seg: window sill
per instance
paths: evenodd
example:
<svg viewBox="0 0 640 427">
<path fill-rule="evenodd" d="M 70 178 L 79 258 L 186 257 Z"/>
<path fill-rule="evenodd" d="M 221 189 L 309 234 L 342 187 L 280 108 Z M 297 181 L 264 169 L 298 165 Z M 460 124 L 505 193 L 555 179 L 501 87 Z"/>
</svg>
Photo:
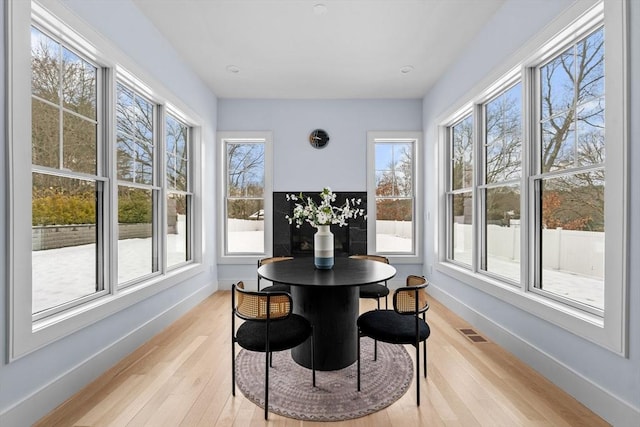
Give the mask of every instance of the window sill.
<svg viewBox="0 0 640 427">
<path fill-rule="evenodd" d="M 248 254 L 246 255 L 227 255 L 218 257 L 218 264 L 229 265 L 252 265 L 256 266 L 259 259 L 265 258 L 270 255 L 264 254 Z"/>
<path fill-rule="evenodd" d="M 14 360 L 75 332 L 163 291 L 205 271 L 203 264 L 189 264 L 189 265 L 173 270 L 162 276 L 158 276 L 144 282 L 123 289 L 114 295 L 108 295 L 98 298 L 93 301 L 55 315 L 33 322 L 31 326 L 31 333 L 16 335 L 11 360 Z"/>
<path fill-rule="evenodd" d="M 619 352 L 612 343 L 615 337 L 608 336 L 605 326 L 605 320 L 601 317 L 582 311 L 537 294 L 525 291 L 520 287 L 512 285 L 472 272 L 454 264 L 446 262 L 441 262 L 436 265 L 437 271 L 501 300 L 539 318 L 551 323 L 585 339 L 617 353 Z"/>
<path fill-rule="evenodd" d="M 406 264 L 423 264 L 423 259 L 415 254 L 409 254 L 405 255 L 397 254 L 391 254 L 379 253 L 379 255 L 386 256 L 391 264 L 399 264 L 397 265 Z"/>
</svg>

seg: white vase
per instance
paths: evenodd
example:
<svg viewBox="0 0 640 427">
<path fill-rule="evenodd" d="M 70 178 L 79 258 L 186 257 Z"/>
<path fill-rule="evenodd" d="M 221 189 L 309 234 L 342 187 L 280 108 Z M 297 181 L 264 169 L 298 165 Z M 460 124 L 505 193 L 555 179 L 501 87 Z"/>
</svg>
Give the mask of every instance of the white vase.
<svg viewBox="0 0 640 427">
<path fill-rule="evenodd" d="M 330 229 L 330 225 L 319 225 L 318 230 L 314 235 L 314 263 L 317 269 L 331 269 L 334 264 L 334 236 Z"/>
</svg>

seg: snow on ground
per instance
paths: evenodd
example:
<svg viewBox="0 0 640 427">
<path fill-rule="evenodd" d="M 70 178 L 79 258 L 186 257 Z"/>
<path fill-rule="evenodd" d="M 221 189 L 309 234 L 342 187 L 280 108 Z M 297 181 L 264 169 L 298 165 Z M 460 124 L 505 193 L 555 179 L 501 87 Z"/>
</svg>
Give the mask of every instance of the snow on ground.
<svg viewBox="0 0 640 427">
<path fill-rule="evenodd" d="M 34 313 L 92 294 L 96 292 L 96 265 L 95 244 L 76 246 L 32 252 L 33 278 L 32 301 Z M 118 283 L 122 283 L 151 273 L 151 238 L 145 239 L 126 239 L 118 242 L 119 263 L 118 268 Z M 169 234 L 167 242 L 169 265 L 174 265 L 184 261 L 184 253 L 185 244 L 184 239 L 177 235 Z"/>
<path fill-rule="evenodd" d="M 37 251 L 33 251 L 33 313 L 95 293 L 95 245 L 83 245 L 74 247 Z M 543 270 L 544 289 L 557 295 L 569 297 L 594 307 L 604 308 L 604 293 L 603 284 L 601 280 L 556 270 Z M 118 268 L 119 284 L 151 273 L 151 239 L 127 239 L 118 242 L 119 262 Z M 255 252 L 263 249 L 263 231 L 243 231 L 229 234 L 229 249 L 233 252 Z M 489 259 L 489 270 L 506 277 L 517 278 L 520 273 L 520 264 L 512 261 L 493 257 Z M 177 235 L 170 234 L 167 241 L 168 247 L 169 265 L 174 265 L 184 260 L 184 240 Z M 396 251 L 410 251 L 411 240 L 388 235 L 378 236 L 377 246 Z M 465 259 L 463 254 L 456 254 L 456 260 L 470 264 L 470 259 Z"/>
</svg>

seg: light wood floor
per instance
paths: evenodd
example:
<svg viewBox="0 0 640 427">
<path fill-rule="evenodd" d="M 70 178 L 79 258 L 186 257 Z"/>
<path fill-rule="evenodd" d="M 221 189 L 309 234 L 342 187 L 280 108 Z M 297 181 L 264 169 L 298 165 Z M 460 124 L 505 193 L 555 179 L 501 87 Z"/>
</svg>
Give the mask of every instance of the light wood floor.
<svg viewBox="0 0 640 427">
<path fill-rule="evenodd" d="M 238 389 L 235 397 L 231 396 L 230 291 L 220 291 L 211 296 L 164 331 L 145 344 L 38 422 L 36 426 L 257 426 L 265 425 L 263 410 L 246 399 Z M 415 381 L 404 396 L 386 409 L 359 419 L 330 424 L 335 427 L 350 426 L 538 426 L 606 426 L 606 422 L 500 347 L 490 342 L 473 343 L 458 330 L 470 326 L 432 298 L 427 316 L 432 332 L 428 342 L 428 379 L 421 378 L 421 406 L 417 407 L 415 401 Z M 306 427 L 322 424 L 289 419 L 270 413 L 268 425 Z M 361 311 L 375 308 L 370 300 L 361 303 Z"/>
</svg>

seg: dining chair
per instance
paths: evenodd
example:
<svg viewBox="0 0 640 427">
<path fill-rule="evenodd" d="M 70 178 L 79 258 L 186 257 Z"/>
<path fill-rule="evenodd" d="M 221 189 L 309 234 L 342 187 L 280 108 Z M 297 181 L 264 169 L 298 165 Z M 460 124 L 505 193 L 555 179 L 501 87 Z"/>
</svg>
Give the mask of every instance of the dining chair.
<svg viewBox="0 0 640 427">
<path fill-rule="evenodd" d="M 295 258 L 288 256 L 277 256 L 275 257 L 270 257 L 259 259 L 257 263 L 258 268 L 265 264 L 290 260 Z M 272 292 L 279 291 L 290 292 L 290 286 L 285 284 L 279 283 L 272 283 L 272 285 L 268 286 L 263 289 L 264 292 Z M 261 278 L 258 274 L 257 281 L 257 288 L 260 292 L 260 286 Z"/>
<path fill-rule="evenodd" d="M 361 337 L 367 336 L 375 340 L 395 344 L 413 344 L 416 349 L 416 373 L 417 405 L 420 406 L 420 354 L 419 343 L 423 342 L 424 377 L 427 378 L 427 358 L 426 341 L 430 334 L 430 328 L 426 321 L 425 313 L 429 308 L 425 289 L 429 284 L 423 276 L 409 275 L 406 280 L 406 286 L 395 290 L 393 296 L 393 310 L 372 310 L 360 315 L 357 320 L 358 332 L 357 355 L 357 390 L 361 390 L 360 359 L 361 348 L 360 343 Z"/>
<path fill-rule="evenodd" d="M 378 309 L 380 309 L 380 298 L 385 297 L 385 308 L 388 309 L 388 296 L 390 292 L 388 287 L 387 280 L 382 283 L 377 283 L 359 286 L 359 294 L 360 298 L 376 299 Z M 389 261 L 387 257 L 379 255 L 353 255 L 349 258 L 356 259 L 372 260 L 389 264 Z"/>
<path fill-rule="evenodd" d="M 232 395 L 235 396 L 235 381 L 236 377 L 235 348 L 236 343 L 246 350 L 265 353 L 265 397 L 264 418 L 268 420 L 269 373 L 272 352 L 290 349 L 299 345 L 311 338 L 311 363 L 313 388 L 316 384 L 315 377 L 314 337 L 312 325 L 307 319 L 299 315 L 292 313 L 292 296 L 285 292 L 260 292 L 248 291 L 244 289 L 244 283 L 241 281 L 232 285 Z M 236 317 L 243 321 L 236 329 Z"/>
</svg>

